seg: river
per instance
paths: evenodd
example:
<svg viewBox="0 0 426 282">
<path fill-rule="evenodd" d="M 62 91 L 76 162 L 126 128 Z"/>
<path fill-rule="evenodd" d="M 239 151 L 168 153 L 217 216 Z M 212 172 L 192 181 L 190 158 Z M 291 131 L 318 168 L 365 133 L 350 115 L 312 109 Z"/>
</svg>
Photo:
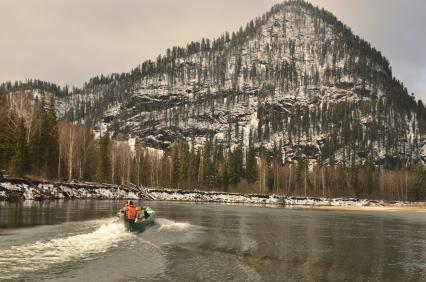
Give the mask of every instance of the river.
<svg viewBox="0 0 426 282">
<path fill-rule="evenodd" d="M 120 224 L 114 221 L 114 214 L 124 202 L 115 201 L 59 201 L 12 203 L 0 202 L 0 281 L 426 281 L 426 213 L 410 211 L 353 211 L 301 209 L 211 204 L 196 204 L 173 202 L 138 202 L 143 205 L 149 205 L 157 211 L 156 225 L 140 234 L 132 234 L 125 231 Z"/>
</svg>

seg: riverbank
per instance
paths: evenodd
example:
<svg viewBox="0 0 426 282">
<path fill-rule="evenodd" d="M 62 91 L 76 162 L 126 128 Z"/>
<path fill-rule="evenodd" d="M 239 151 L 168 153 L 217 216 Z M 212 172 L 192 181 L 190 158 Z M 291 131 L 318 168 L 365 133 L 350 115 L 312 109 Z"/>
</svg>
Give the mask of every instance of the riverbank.
<svg viewBox="0 0 426 282">
<path fill-rule="evenodd" d="M 348 208 L 367 207 L 409 208 L 411 207 L 422 208 L 426 208 L 425 203 L 418 203 L 395 201 L 374 200 L 353 198 L 333 198 L 311 197 L 301 197 L 280 195 L 250 194 L 215 192 L 181 190 L 169 189 L 157 189 L 132 186 L 126 186 L 107 184 L 83 182 L 61 182 L 33 181 L 11 178 L 0 181 L 0 201 L 39 200 L 80 199 L 118 200 L 133 199 L 144 199 L 162 201 L 208 202 L 240 204 L 266 204 L 273 205 L 323 207 L 328 208 L 333 207 L 340 208 L 344 207 Z"/>
<path fill-rule="evenodd" d="M 312 207 L 304 206 L 307 208 L 311 208 L 325 210 L 330 210 L 353 211 L 373 211 L 396 212 L 411 212 L 426 213 L 426 203 L 422 202 L 417 203 L 408 203 L 404 205 L 394 205 L 372 206 L 316 206 Z"/>
</svg>

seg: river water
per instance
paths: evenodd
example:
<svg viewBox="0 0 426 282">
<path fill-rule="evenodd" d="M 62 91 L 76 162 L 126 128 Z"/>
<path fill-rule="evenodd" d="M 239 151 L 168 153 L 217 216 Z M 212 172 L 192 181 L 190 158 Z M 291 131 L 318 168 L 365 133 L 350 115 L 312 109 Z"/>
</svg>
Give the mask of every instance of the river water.
<svg viewBox="0 0 426 282">
<path fill-rule="evenodd" d="M 210 204 L 198 204 L 167 202 L 141 202 L 138 204 L 149 205 L 157 211 L 156 225 L 140 234 L 127 233 L 120 224 L 114 221 L 114 214 L 123 203 L 116 201 L 53 201 L 48 202 L 0 203 L 0 281 L 324 281 L 426 281 L 426 213 L 397 211 L 336 211 Z"/>
</svg>

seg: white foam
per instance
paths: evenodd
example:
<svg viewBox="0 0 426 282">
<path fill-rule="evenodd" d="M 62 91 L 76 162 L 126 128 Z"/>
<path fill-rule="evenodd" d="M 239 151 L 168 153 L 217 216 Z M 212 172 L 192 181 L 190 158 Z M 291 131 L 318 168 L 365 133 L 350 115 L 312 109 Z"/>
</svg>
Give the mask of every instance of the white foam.
<svg viewBox="0 0 426 282">
<path fill-rule="evenodd" d="M 13 246 L 5 250 L 0 250 L 0 278 L 8 278 L 19 277 L 20 272 L 29 271 L 34 271 L 46 269 L 53 265 L 70 261 L 90 259 L 91 255 L 102 253 L 115 246 L 121 241 L 133 235 L 125 230 L 122 224 L 109 220 L 100 225 L 96 230 L 90 233 L 75 235 L 63 238 L 54 239 L 47 241 L 40 241 L 30 244 L 17 246 Z"/>
<path fill-rule="evenodd" d="M 159 231 L 166 230 L 176 230 L 180 231 L 189 229 L 192 225 L 187 222 L 176 222 L 168 219 L 162 218 L 158 218 L 155 220 L 156 224 L 160 225 L 159 230 L 158 228 Z"/>
</svg>

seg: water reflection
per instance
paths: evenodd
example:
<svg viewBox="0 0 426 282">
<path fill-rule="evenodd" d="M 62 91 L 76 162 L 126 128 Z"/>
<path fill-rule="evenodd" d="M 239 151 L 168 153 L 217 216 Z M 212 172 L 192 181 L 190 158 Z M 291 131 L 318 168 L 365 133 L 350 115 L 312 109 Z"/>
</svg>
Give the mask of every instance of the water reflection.
<svg viewBox="0 0 426 282">
<path fill-rule="evenodd" d="M 267 209 L 263 208 L 215 206 L 216 211 L 198 207 L 197 215 L 201 215 L 200 223 L 209 227 L 207 236 L 184 246 L 176 246 L 173 256 L 178 257 L 194 271 L 189 273 L 192 279 L 203 279 L 194 269 L 204 269 L 211 275 L 231 278 L 235 280 L 256 280 L 260 278 L 273 281 L 286 280 L 309 281 L 331 280 L 336 281 L 421 281 L 426 275 L 425 258 L 426 243 L 424 239 L 426 232 L 426 222 L 419 224 L 415 214 L 392 218 L 385 214 L 379 213 L 334 212 L 324 211 Z M 170 275 L 184 279 L 187 273 L 177 264 L 171 264 Z M 187 207 L 185 214 L 192 209 Z M 213 267 L 205 269 L 209 265 Z"/>
<path fill-rule="evenodd" d="M 98 201 L 88 200 L 86 201 L 38 201 L 0 202 L 0 229 L 22 227 L 28 227 L 38 225 L 46 225 L 57 224 L 70 221 L 86 220 L 109 216 L 113 215 L 118 210 L 122 203 L 118 201 Z"/>
</svg>

